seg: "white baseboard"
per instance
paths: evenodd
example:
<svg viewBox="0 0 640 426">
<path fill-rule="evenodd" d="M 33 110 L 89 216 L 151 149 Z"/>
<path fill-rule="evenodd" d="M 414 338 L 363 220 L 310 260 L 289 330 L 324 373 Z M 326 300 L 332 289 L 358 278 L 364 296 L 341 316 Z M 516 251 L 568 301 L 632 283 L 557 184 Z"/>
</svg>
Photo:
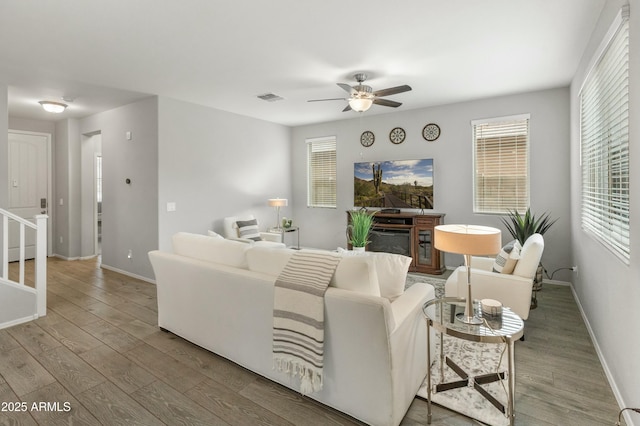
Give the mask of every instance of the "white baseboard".
<svg viewBox="0 0 640 426">
<path fill-rule="evenodd" d="M 33 314 L 35 315 L 25 317 L 0 324 L 0 330 L 24 323 L 32 321 L 38 319 L 38 314 Z"/>
<path fill-rule="evenodd" d="M 595 335 L 578 297 L 573 284 L 570 285 L 573 296 L 591 339 L 595 350 L 604 371 L 605 375 L 615 397 L 619 407 L 625 407 L 625 404 L 611 372 L 601 350 Z M 627 425 L 634 426 L 634 424 L 628 412 L 623 414 Z"/>
<path fill-rule="evenodd" d="M 58 254 L 53 254 L 52 257 L 56 257 L 66 261 L 85 260 L 94 259 L 97 255 L 84 256 L 78 257 L 79 256 L 73 257 L 68 257 Z"/>
<path fill-rule="evenodd" d="M 570 282 L 558 280 L 547 279 L 543 279 L 542 283 L 544 284 L 548 284 L 566 286 L 572 286 L 572 283 Z"/>
<path fill-rule="evenodd" d="M 52 257 L 54 257 L 59 258 L 63 260 L 70 261 L 78 260 L 81 258 L 77 257 L 68 257 L 58 254 L 53 254 Z"/>
<path fill-rule="evenodd" d="M 156 284 L 155 280 L 139 275 L 110 266 L 109 265 L 101 264 L 100 267 L 108 270 L 122 274 L 127 276 L 141 280 L 155 285 Z"/>
</svg>

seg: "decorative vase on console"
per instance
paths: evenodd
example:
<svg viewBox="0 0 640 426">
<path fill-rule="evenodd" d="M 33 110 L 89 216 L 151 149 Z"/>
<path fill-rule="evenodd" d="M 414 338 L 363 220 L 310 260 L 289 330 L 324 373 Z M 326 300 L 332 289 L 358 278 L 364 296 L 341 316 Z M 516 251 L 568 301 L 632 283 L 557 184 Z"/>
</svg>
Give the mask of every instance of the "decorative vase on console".
<svg viewBox="0 0 640 426">
<path fill-rule="evenodd" d="M 368 212 L 365 208 L 353 211 L 349 211 L 350 218 L 350 222 L 347 227 L 347 238 L 354 251 L 365 251 L 366 245 L 370 242 L 369 239 L 370 232 L 374 222 L 373 217 L 376 212 Z"/>
</svg>

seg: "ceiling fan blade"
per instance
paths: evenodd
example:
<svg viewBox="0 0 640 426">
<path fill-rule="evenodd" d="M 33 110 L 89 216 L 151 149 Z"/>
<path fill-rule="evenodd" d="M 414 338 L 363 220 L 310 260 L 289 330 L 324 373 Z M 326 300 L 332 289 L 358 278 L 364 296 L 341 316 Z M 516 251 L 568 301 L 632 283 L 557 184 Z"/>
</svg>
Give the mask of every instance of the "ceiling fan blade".
<svg viewBox="0 0 640 426">
<path fill-rule="evenodd" d="M 344 101 L 348 100 L 345 98 L 329 98 L 327 99 L 319 99 L 307 100 L 307 102 L 316 102 L 327 101 L 331 101 L 340 100 Z"/>
<path fill-rule="evenodd" d="M 390 88 L 379 90 L 373 93 L 374 96 L 380 97 L 392 95 L 412 90 L 412 88 L 408 85 L 400 85 L 402 86 L 398 86 Z"/>
<path fill-rule="evenodd" d="M 346 112 L 352 110 L 351 106 L 348 103 L 347 105 L 342 111 L 342 112 Z"/>
<path fill-rule="evenodd" d="M 402 105 L 402 103 L 390 100 L 377 98 L 373 100 L 373 103 L 378 105 L 390 107 L 398 107 Z"/>
<path fill-rule="evenodd" d="M 351 95 L 353 95 L 357 94 L 357 91 L 347 84 L 342 83 L 338 83 L 336 84 Z"/>
</svg>

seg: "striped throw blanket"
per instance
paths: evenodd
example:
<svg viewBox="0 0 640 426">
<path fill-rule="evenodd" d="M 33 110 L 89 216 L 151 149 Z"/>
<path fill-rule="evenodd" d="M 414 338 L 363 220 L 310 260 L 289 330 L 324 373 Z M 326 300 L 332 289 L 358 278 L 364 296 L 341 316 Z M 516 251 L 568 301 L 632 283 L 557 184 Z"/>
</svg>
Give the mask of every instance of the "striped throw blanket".
<svg viewBox="0 0 640 426">
<path fill-rule="evenodd" d="M 273 328 L 273 346 L 274 368 L 288 374 L 292 377 L 299 376 L 301 380 L 300 392 L 305 395 L 322 389 L 322 380 L 324 341 L 324 295 L 340 259 L 335 253 L 302 250 L 294 253 L 276 280 L 274 293 Z"/>
</svg>

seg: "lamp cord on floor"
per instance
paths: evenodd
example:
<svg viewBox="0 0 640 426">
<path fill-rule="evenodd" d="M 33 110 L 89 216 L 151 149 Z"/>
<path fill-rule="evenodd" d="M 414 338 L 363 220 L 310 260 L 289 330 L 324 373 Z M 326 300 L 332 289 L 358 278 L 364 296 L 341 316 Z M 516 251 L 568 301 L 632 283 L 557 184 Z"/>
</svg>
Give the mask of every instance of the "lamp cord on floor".
<svg viewBox="0 0 640 426">
<path fill-rule="evenodd" d="M 618 417 L 618 421 L 616 422 L 616 426 L 620 426 L 621 425 L 622 415 L 626 410 L 631 410 L 635 412 L 640 414 L 640 408 L 636 408 L 626 407 L 619 411 Z"/>
</svg>

